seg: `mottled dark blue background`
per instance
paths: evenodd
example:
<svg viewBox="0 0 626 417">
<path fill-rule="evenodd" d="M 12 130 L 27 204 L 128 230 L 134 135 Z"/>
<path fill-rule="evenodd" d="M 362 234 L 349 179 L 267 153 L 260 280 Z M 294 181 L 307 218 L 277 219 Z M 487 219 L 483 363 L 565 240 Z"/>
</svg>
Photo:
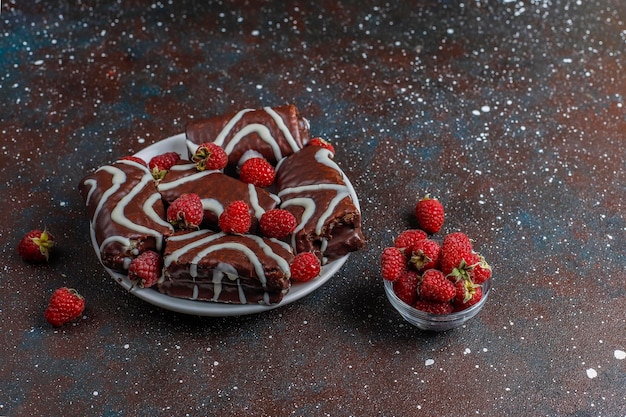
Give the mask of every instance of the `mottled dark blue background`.
<svg viewBox="0 0 626 417">
<path fill-rule="evenodd" d="M 0 229 L 0 416 L 175 416 L 194 415 L 464 416 L 471 415 L 620 416 L 626 414 L 626 313 L 626 220 L 626 112 L 626 3 L 619 0 L 376 1 L 228 1 L 1 2 L 0 25 L 0 171 L 5 226 Z M 105 274 L 88 242 L 88 223 L 76 186 L 90 170 L 182 131 L 188 120 L 252 107 L 294 103 L 311 123 L 311 131 L 334 142 L 337 160 L 353 183 L 360 198 L 368 247 L 352 256 L 336 277 L 316 292 L 295 303 L 260 315 L 231 318 L 189 317 L 153 307 L 127 293 Z M 378 271 L 379 254 L 403 228 L 414 227 L 412 205 L 427 192 L 440 198 L 448 210 L 444 232 L 465 230 L 494 268 L 495 286 L 484 310 L 464 327 L 441 334 L 427 334 L 407 325 L 386 301 Z M 88 299 L 85 314 L 76 324 L 53 330 L 42 315 L 53 288 L 66 285 L 77 288 Z M 46 226 L 57 235 L 58 251 L 49 266 L 29 266 L 16 257 L 16 243 L 29 229 Z"/>
</svg>

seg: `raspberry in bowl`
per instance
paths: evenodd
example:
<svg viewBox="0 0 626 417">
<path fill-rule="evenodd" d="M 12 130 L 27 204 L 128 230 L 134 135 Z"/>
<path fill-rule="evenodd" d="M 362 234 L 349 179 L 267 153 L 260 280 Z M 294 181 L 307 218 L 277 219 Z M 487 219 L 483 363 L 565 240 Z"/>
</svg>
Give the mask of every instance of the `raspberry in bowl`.
<svg viewBox="0 0 626 417">
<path fill-rule="evenodd" d="M 464 232 L 451 232 L 438 239 L 433 233 L 418 229 L 408 229 L 399 234 L 394 241 L 394 245 L 383 249 L 380 260 L 381 272 L 387 297 L 393 306 L 406 321 L 423 330 L 444 331 L 460 326 L 477 314 L 485 304 L 492 286 L 492 269 L 481 254 L 475 251 L 472 240 Z M 437 204 L 434 208 L 439 211 L 441 206 Z M 427 200 L 422 200 L 417 204 L 422 204 Z M 441 225 L 440 220 L 437 227 Z"/>
<path fill-rule="evenodd" d="M 396 294 L 393 289 L 394 283 L 384 279 L 384 287 L 386 295 L 390 303 L 400 314 L 405 320 L 420 329 L 439 332 L 449 330 L 461 326 L 480 312 L 486 302 L 491 289 L 491 278 L 481 285 L 482 295 L 481 299 L 475 304 L 463 310 L 444 314 L 431 313 L 415 308 L 401 300 Z"/>
</svg>

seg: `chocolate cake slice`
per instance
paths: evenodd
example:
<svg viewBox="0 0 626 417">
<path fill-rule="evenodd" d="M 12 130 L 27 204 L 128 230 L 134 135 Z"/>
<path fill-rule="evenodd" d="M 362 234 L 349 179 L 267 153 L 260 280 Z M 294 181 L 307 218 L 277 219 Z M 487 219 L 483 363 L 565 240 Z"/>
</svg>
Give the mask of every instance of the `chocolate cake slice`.
<svg viewBox="0 0 626 417">
<path fill-rule="evenodd" d="M 125 273 L 132 258 L 147 250 L 162 251 L 164 238 L 174 232 L 172 226 L 165 221 L 165 208 L 160 195 L 156 189 L 152 175 L 146 166 L 130 160 L 120 160 L 112 164 L 101 167 L 81 180 L 78 187 L 86 206 L 95 240 L 99 246 L 101 262 L 106 266 L 116 271 Z"/>
<path fill-rule="evenodd" d="M 332 261 L 350 252 L 360 249 L 364 244 L 364 237 L 361 230 L 361 215 L 353 199 L 355 193 L 342 171 L 332 159 L 333 155 L 329 150 L 316 146 L 308 146 L 284 159 L 277 167 L 276 182 L 281 203 L 280 207 L 289 211 L 296 217 L 298 223 L 291 242 L 297 253 L 309 251 L 316 253 L 324 263 Z"/>
<path fill-rule="evenodd" d="M 197 193 L 203 201 L 204 213 L 203 227 L 217 228 L 219 216 L 228 204 L 237 200 L 244 200 L 250 208 L 253 220 L 251 231 L 254 231 L 262 214 L 266 211 L 276 207 L 279 201 L 278 197 L 262 189 L 251 184 L 247 184 L 220 171 L 197 171 L 193 162 L 185 160 L 181 160 L 172 167 L 156 187 L 164 200 L 168 205 L 182 194 L 189 193 Z"/>
<path fill-rule="evenodd" d="M 296 107 L 292 105 L 286 105 L 277 107 L 265 107 L 261 109 L 245 109 L 233 114 L 221 115 L 188 123 L 186 127 L 186 135 L 190 155 L 194 154 L 198 145 L 207 142 L 213 142 L 223 147 L 229 157 L 229 165 L 237 166 L 246 152 L 253 150 L 267 159 L 273 166 L 284 157 L 300 150 L 309 141 L 309 125 L 307 120 L 301 117 Z"/>
<path fill-rule="evenodd" d="M 290 286 L 290 263 L 294 257 L 291 248 L 283 242 L 254 235 L 240 235 L 219 233 L 206 230 L 178 232 L 167 238 L 164 256 L 164 276 L 158 284 L 159 291 L 170 296 L 188 299 L 240 304 L 262 304 L 269 305 L 279 303 Z"/>
</svg>

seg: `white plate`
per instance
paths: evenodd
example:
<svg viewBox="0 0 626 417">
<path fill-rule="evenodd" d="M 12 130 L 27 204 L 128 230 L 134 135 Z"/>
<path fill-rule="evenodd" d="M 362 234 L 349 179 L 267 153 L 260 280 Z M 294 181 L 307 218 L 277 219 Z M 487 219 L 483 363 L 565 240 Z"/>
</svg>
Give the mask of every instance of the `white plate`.
<svg viewBox="0 0 626 417">
<path fill-rule="evenodd" d="M 105 269 L 117 283 L 137 297 L 154 305 L 172 311 L 194 315 L 219 317 L 245 315 L 259 313 L 292 303 L 313 292 L 329 280 L 343 265 L 347 260 L 349 255 L 346 255 L 322 267 L 320 276 L 306 283 L 296 283 L 292 285 L 289 291 L 280 303 L 268 306 L 255 304 L 240 305 L 191 300 L 173 297 L 163 294 L 153 288 L 141 288 L 133 287 L 131 282 L 126 275 L 118 273 L 106 267 Z M 186 141 L 185 134 L 183 133 L 162 140 L 143 149 L 134 155 L 147 162 L 154 156 L 167 152 L 177 151 L 183 157 L 187 157 Z M 93 247 L 98 257 L 100 257 L 99 248 L 95 240 L 95 231 L 91 227 L 91 238 Z M 359 203 L 356 195 L 348 179 L 344 176 L 352 193 L 353 202 L 359 209 Z"/>
</svg>

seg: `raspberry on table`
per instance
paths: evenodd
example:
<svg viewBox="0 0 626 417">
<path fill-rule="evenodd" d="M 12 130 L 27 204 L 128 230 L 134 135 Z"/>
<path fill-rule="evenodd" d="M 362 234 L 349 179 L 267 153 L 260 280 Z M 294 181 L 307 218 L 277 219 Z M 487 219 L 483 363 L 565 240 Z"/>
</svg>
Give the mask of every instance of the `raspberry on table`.
<svg viewBox="0 0 626 417">
<path fill-rule="evenodd" d="M 54 236 L 45 229 L 42 231 L 37 229 L 29 232 L 22 238 L 18 244 L 18 253 L 25 261 L 33 263 L 44 263 L 49 261 L 49 257 L 52 250 L 55 245 L 55 241 Z"/>
<path fill-rule="evenodd" d="M 54 290 L 44 314 L 47 321 L 54 326 L 57 327 L 74 320 L 80 316 L 84 310 L 85 304 L 85 300 L 75 289 L 64 287 Z"/>
<path fill-rule="evenodd" d="M 439 232 L 443 225 L 444 224 L 445 216 L 444 208 L 440 201 L 427 195 L 417 202 L 415 210 L 415 214 L 420 227 L 429 234 L 433 234 Z"/>
</svg>

